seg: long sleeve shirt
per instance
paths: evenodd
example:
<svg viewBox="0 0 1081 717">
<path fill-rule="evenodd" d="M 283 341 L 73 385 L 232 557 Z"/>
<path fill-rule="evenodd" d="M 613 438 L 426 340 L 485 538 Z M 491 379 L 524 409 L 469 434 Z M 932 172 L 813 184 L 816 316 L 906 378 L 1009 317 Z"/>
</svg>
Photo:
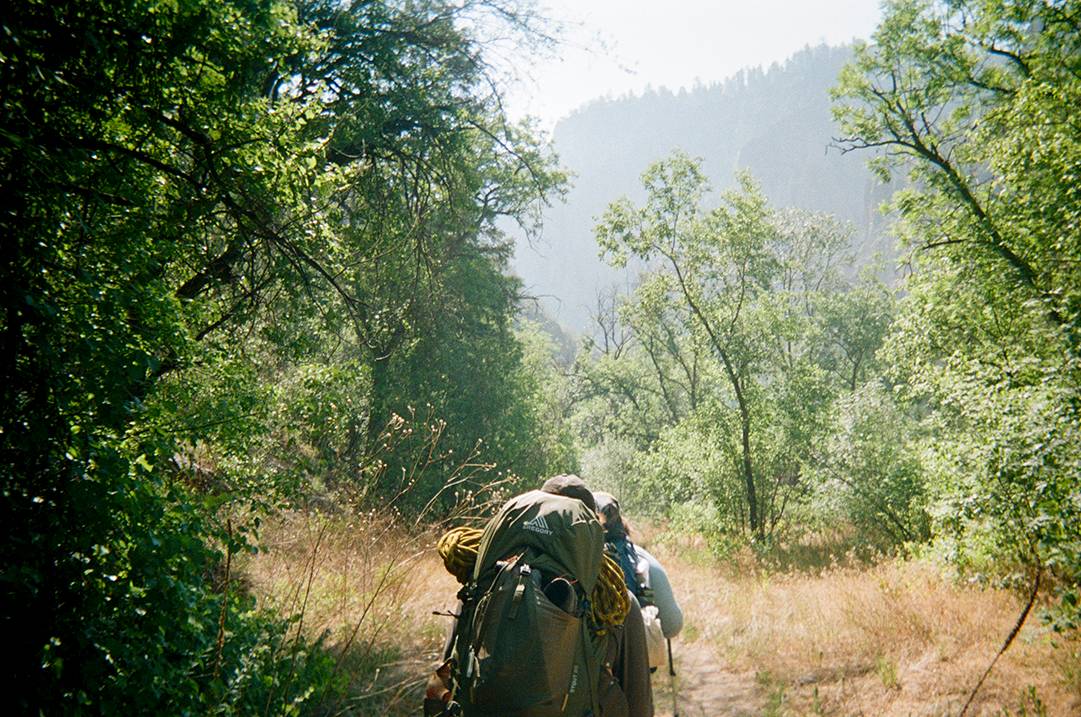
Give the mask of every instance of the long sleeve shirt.
<svg viewBox="0 0 1081 717">
<path fill-rule="evenodd" d="M 648 584 L 652 594 L 652 602 L 657 608 L 663 634 L 667 638 L 675 637 L 682 629 L 684 619 L 682 611 L 676 600 L 666 572 L 654 556 L 639 545 L 634 546 L 639 560 L 638 573 L 648 575 Z"/>
</svg>

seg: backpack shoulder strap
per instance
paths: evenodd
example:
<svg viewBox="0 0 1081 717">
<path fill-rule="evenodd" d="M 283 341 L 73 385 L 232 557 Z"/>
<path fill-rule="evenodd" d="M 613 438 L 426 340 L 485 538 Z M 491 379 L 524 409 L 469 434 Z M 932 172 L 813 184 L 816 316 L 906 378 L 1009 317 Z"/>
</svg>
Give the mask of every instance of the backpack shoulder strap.
<svg viewBox="0 0 1081 717">
<path fill-rule="evenodd" d="M 619 564 L 622 570 L 626 586 L 636 597 L 641 598 L 643 591 L 637 576 L 637 569 L 638 557 L 633 544 L 626 536 L 617 540 L 606 543 L 606 547 Z"/>
<path fill-rule="evenodd" d="M 583 651 L 587 674 L 587 681 L 590 697 L 592 714 L 601 717 L 598 694 L 600 672 L 595 654 L 588 624 L 588 620 L 584 619 L 581 622 L 581 647 Z"/>
</svg>

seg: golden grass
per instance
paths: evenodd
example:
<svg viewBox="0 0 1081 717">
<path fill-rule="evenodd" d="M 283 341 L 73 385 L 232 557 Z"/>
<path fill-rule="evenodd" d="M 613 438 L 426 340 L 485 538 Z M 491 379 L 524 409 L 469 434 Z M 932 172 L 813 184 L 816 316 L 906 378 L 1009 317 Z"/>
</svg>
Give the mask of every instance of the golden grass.
<svg viewBox="0 0 1081 717">
<path fill-rule="evenodd" d="M 1009 592 L 957 585 L 926 564 L 893 560 L 869 567 L 834 567 L 815 574 L 801 573 L 770 574 L 752 570 L 736 571 L 700 560 L 687 545 L 657 548 L 688 615 L 687 649 L 712 647 L 723 670 L 754 680 L 758 687 L 757 712 L 783 714 L 955 715 L 1019 615 L 1022 603 Z M 1032 618 L 990 675 L 969 714 L 1016 714 L 1027 699 L 1028 714 L 1034 714 L 1031 687 L 1050 715 L 1081 714 L 1081 691 L 1067 677 L 1077 664 L 1077 642 L 1053 649 L 1050 635 Z"/>
<path fill-rule="evenodd" d="M 327 708 L 336 715 L 403 715 L 417 712 L 420 687 L 442 648 L 448 618 L 431 615 L 433 610 L 451 608 L 458 584 L 445 571 L 433 548 L 436 535 L 412 534 L 387 521 L 368 516 L 324 515 L 317 513 L 289 513 L 263 529 L 264 551 L 249 558 L 241 568 L 261 605 L 298 620 L 293 631 L 309 639 L 320 637 L 336 655 L 339 669 L 349 682 L 344 702 Z"/>
<path fill-rule="evenodd" d="M 676 641 L 680 713 L 685 717 L 732 715 L 956 715 L 971 688 L 997 650 L 1020 610 L 1020 601 L 1010 593 L 955 584 L 926 564 L 893 560 L 869 567 L 830 567 L 815 574 L 764 570 L 748 557 L 737 568 L 714 560 L 693 540 L 649 546 L 665 565 L 687 617 L 685 632 Z M 289 514 L 263 531 L 267 551 L 248 558 L 241 568 L 260 603 L 285 615 L 303 615 L 295 628 L 308 638 L 324 636 L 350 683 L 346 700 L 327 709 L 335 715 L 415 715 L 420 703 L 422 682 L 439 657 L 449 619 L 431 613 L 453 609 L 457 585 L 434 553 L 435 535 L 416 535 L 369 516 L 356 517 Z M 1018 715 L 1031 687 L 1049 715 L 1081 715 L 1081 643 L 1074 641 L 1056 649 L 1034 615 L 982 688 L 973 715 Z M 654 679 L 658 715 L 670 714 L 671 696 L 663 670 Z M 1029 697 L 1023 714 L 1040 714 Z"/>
</svg>

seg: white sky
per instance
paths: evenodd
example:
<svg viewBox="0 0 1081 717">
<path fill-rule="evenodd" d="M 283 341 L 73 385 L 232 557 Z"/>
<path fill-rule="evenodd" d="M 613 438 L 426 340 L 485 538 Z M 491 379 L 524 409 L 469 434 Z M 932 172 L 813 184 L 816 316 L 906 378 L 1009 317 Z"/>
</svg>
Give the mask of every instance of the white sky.
<svg viewBox="0 0 1081 717">
<path fill-rule="evenodd" d="M 565 23 L 565 43 L 554 58 L 530 58 L 532 64 L 524 67 L 515 62 L 523 81 L 512 87 L 506 99 L 508 112 L 517 119 L 527 114 L 540 118 L 542 128 L 549 131 L 557 120 L 594 98 L 642 91 L 648 86 L 675 89 L 723 80 L 743 68 L 780 62 L 805 46 L 825 42 L 834 45 L 869 37 L 881 16 L 878 0 L 597 0 L 537 0 L 549 16 Z"/>
</svg>

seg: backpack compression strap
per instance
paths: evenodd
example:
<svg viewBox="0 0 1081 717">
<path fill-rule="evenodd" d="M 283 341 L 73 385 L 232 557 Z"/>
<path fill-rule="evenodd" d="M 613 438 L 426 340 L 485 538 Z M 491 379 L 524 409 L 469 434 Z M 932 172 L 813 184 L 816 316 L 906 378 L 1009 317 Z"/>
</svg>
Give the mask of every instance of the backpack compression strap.
<svg viewBox="0 0 1081 717">
<path fill-rule="evenodd" d="M 585 658 L 586 669 L 589 676 L 587 680 L 590 697 L 592 713 L 593 717 L 600 717 L 599 701 L 597 693 L 599 685 L 600 672 L 596 664 L 596 656 L 593 651 L 592 644 L 589 635 L 588 621 L 583 619 L 581 623 L 581 644 Z M 597 636 L 605 640 L 602 633 Z"/>
</svg>

